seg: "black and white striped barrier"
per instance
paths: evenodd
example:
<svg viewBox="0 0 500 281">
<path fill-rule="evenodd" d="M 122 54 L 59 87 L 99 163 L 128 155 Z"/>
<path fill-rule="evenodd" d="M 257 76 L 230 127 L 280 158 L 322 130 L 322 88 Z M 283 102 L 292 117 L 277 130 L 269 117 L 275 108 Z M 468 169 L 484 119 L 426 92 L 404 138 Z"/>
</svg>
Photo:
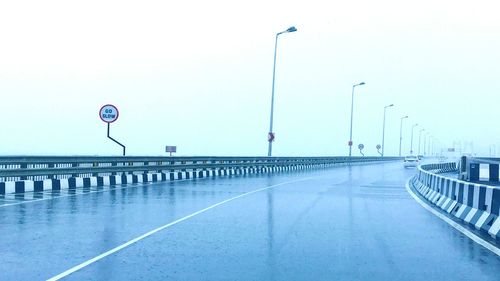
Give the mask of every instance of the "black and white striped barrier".
<svg viewBox="0 0 500 281">
<path fill-rule="evenodd" d="M 500 221 L 499 217 L 500 207 L 500 188 L 467 182 L 443 176 L 436 173 L 437 170 L 443 169 L 447 170 L 448 168 L 432 166 L 432 165 L 420 165 L 418 174 L 411 180 L 413 187 L 425 198 L 431 203 L 437 206 L 448 213 L 480 230 L 484 231 L 496 239 L 500 239 Z M 449 163 L 454 165 L 456 163 Z"/>
<path fill-rule="evenodd" d="M 483 181 L 498 182 L 499 180 L 500 165 L 498 164 L 476 163 L 469 163 L 468 172 L 468 180 L 471 181 Z"/>
<path fill-rule="evenodd" d="M 26 180 L 6 182 L 0 182 L 0 194 L 20 193 L 29 192 L 37 192 L 49 190 L 74 189 L 77 188 L 110 186 L 123 184 L 168 181 L 207 178 L 211 178 L 236 175 L 267 173 L 278 172 L 301 170 L 317 168 L 324 168 L 341 165 L 346 165 L 346 163 L 330 163 L 328 164 L 316 164 L 280 166 L 266 167 L 240 168 L 224 169 L 226 168 L 189 171 L 183 171 L 155 173 L 113 175 L 109 176 L 85 177 L 76 177 L 64 179 L 49 179 L 37 181 Z M 358 164 L 366 164 L 361 162 Z"/>
</svg>

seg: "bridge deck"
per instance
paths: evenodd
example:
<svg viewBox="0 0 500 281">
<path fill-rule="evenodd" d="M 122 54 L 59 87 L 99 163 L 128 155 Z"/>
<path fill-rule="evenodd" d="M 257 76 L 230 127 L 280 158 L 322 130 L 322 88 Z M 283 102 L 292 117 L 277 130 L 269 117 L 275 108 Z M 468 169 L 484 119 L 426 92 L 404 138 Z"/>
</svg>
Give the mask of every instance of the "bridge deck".
<svg viewBox="0 0 500 281">
<path fill-rule="evenodd" d="M 2 240 L 0 259 L 0 280 L 38 280 L 53 277 L 95 257 L 96 261 L 67 276 L 67 280 L 430 280 L 498 280 L 500 273 L 500 258 L 470 240 L 424 209 L 407 194 L 404 186 L 407 179 L 415 173 L 415 169 L 404 169 L 401 162 L 383 164 L 333 168 L 327 170 L 267 175 L 255 175 L 213 180 L 208 179 L 170 183 L 139 184 L 102 191 L 97 189 L 61 194 L 44 194 L 36 196 L 0 198 L 0 236 Z M 164 228 L 130 244 L 126 243 L 160 227 Z M 108 255 L 101 255 L 120 245 L 125 245 L 122 249 Z"/>
</svg>

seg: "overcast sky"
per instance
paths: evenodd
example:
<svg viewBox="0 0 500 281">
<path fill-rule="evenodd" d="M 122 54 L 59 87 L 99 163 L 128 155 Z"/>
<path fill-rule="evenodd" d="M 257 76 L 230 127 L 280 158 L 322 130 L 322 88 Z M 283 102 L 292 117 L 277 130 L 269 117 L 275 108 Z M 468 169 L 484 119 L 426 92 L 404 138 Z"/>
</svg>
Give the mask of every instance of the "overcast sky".
<svg viewBox="0 0 500 281">
<path fill-rule="evenodd" d="M 372 1 L 273 1 L 255 0 L 119 1 L 17 0 L 0 2 L 0 65 L 1 125 L 0 154 L 85 155 L 120 155 L 121 148 L 106 138 L 106 124 L 99 119 L 98 111 L 103 104 L 113 103 L 120 109 L 120 118 L 111 125 L 111 136 L 126 144 L 129 155 L 164 155 L 164 145 L 178 145 L 178 155 L 266 155 L 275 33 L 294 25 L 298 32 L 280 35 L 277 60 L 273 155 L 279 156 L 295 155 L 314 156 L 347 155 L 352 84 L 364 81 L 366 85 L 355 89 L 353 144 L 364 143 L 366 155 L 376 155 L 375 145 L 381 143 L 384 105 L 395 103 L 387 111 L 385 155 L 398 154 L 400 117 L 410 115 L 404 124 L 403 155 L 409 152 L 411 125 L 416 123 L 414 150 L 418 147 L 418 130 L 424 128 L 448 147 L 455 141 L 473 142 L 476 153 L 488 154 L 490 145 L 497 145 L 500 154 L 500 82 L 500 4 L 496 1 L 425 0 L 415 1 L 388 0 Z"/>
</svg>

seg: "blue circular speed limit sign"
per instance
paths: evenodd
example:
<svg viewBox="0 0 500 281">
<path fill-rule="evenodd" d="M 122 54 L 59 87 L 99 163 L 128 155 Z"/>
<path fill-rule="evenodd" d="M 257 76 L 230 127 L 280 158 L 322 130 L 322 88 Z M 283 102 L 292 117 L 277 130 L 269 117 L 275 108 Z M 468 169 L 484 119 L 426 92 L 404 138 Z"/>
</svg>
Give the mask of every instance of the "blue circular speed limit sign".
<svg viewBox="0 0 500 281">
<path fill-rule="evenodd" d="M 107 123 L 111 123 L 115 122 L 118 118 L 119 114 L 118 110 L 114 105 L 108 104 L 101 107 L 99 114 L 102 121 Z"/>
</svg>

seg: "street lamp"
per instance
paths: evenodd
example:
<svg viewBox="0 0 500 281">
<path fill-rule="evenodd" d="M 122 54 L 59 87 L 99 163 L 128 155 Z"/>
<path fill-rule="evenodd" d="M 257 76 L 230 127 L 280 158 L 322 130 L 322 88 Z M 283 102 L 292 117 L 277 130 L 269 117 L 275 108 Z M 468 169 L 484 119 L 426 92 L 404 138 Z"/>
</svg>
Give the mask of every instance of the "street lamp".
<svg viewBox="0 0 500 281">
<path fill-rule="evenodd" d="M 361 82 L 352 86 L 352 92 L 351 107 L 351 111 L 350 128 L 350 137 L 348 145 L 349 145 L 349 157 L 351 157 L 352 153 L 352 144 L 353 146 L 352 137 L 353 117 L 353 106 L 354 90 L 356 86 L 360 86 L 365 85 L 365 82 Z"/>
<path fill-rule="evenodd" d="M 400 136 L 399 151 L 399 157 L 401 157 L 402 140 L 402 130 L 403 120 L 408 118 L 408 116 L 403 116 L 402 118 L 401 116 L 400 129 Z"/>
<path fill-rule="evenodd" d="M 414 129 L 417 125 L 418 127 L 418 123 L 414 124 L 412 127 L 411 142 L 410 154 L 413 155 L 413 135 Z"/>
<path fill-rule="evenodd" d="M 421 129 L 419 132 L 419 140 L 418 151 L 418 155 L 422 155 L 420 154 L 421 140 L 421 135 L 424 130 L 425 132 L 425 129 Z M 424 149 L 425 147 L 425 141 L 424 142 Z M 424 140 L 425 140 L 425 136 L 424 135 Z"/>
<path fill-rule="evenodd" d="M 281 34 L 285 33 L 289 33 L 297 31 L 297 29 L 293 26 L 286 30 L 278 33 L 276 34 L 275 43 L 274 61 L 273 70 L 272 91 L 271 105 L 270 122 L 270 127 L 268 137 L 269 144 L 268 149 L 268 157 L 272 156 L 272 142 L 274 141 L 273 124 L 274 99 L 275 78 L 276 62 L 277 46 L 278 40 L 278 36 Z"/>
<path fill-rule="evenodd" d="M 429 155 L 432 157 L 434 153 L 434 136 L 429 136 Z"/>
<path fill-rule="evenodd" d="M 384 147 L 385 135 L 385 131 L 386 109 L 390 107 L 393 107 L 394 105 L 395 104 L 391 104 L 384 107 L 383 127 L 382 142 L 382 151 L 381 155 L 383 158 L 384 154 L 384 150 L 385 146 Z"/>
<path fill-rule="evenodd" d="M 428 131 L 424 136 L 424 145 L 423 149 L 424 147 L 423 151 L 424 155 L 427 155 L 428 150 L 427 149 L 427 137 L 428 137 L 430 133 Z"/>
</svg>

